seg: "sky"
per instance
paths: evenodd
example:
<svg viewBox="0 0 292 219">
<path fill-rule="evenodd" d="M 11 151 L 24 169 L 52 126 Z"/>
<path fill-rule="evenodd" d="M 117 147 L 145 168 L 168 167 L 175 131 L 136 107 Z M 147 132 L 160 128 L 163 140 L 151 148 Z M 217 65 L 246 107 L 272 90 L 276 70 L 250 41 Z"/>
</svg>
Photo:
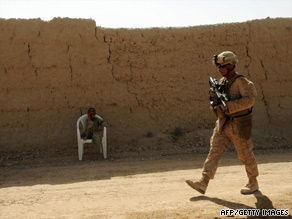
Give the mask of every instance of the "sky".
<svg viewBox="0 0 292 219">
<path fill-rule="evenodd" d="M 49 21 L 56 17 L 61 17 L 91 19 L 95 20 L 97 26 L 108 28 L 140 28 L 163 27 L 183 27 L 205 25 L 225 23 L 244 22 L 250 20 L 281 17 L 284 18 L 292 18 L 292 0 L 0 0 L 0 18 L 8 19 L 13 18 L 28 19 L 39 18 L 45 21 Z"/>
</svg>

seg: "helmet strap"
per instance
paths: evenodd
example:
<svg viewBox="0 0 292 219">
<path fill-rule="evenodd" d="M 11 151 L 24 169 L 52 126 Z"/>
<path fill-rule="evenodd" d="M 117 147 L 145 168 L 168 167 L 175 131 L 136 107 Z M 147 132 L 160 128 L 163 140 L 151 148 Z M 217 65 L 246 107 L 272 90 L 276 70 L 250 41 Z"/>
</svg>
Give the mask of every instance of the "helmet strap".
<svg viewBox="0 0 292 219">
<path fill-rule="evenodd" d="M 231 68 L 227 68 L 227 72 L 224 76 L 223 74 L 223 77 L 228 78 L 229 74 L 235 69 L 235 65 Z"/>
</svg>

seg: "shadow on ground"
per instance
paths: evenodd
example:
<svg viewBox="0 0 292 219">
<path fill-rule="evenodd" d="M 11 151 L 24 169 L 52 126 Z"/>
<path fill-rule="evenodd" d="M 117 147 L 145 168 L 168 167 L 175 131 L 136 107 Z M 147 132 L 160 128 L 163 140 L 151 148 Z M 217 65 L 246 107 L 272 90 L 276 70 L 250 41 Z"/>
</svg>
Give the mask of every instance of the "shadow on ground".
<svg viewBox="0 0 292 219">
<path fill-rule="evenodd" d="M 261 193 L 261 191 L 258 191 L 253 194 L 256 198 L 256 202 L 255 204 L 256 208 L 241 203 L 233 202 L 225 200 L 218 198 L 214 198 L 206 196 L 202 196 L 194 197 L 191 198 L 190 201 L 195 202 L 203 200 L 206 200 L 212 202 L 216 204 L 224 207 L 227 209 L 234 209 L 232 210 L 240 209 L 244 209 L 259 210 L 258 215 L 250 213 L 249 212 L 250 216 L 244 215 L 232 215 L 238 217 L 247 216 L 247 218 L 255 218 L 255 216 L 257 216 L 256 218 L 269 218 L 273 219 L 280 218 L 286 219 L 288 218 L 292 218 L 291 214 L 284 216 L 278 216 L 276 212 L 278 212 L 278 215 L 281 209 L 275 209 L 272 202 L 269 197 Z M 267 216 L 267 214 L 271 214 L 271 216 Z M 242 212 L 242 214 L 248 214 L 243 212 Z M 265 211 L 269 209 L 269 212 Z"/>
<path fill-rule="evenodd" d="M 113 177 L 162 172 L 181 170 L 201 170 L 207 154 L 190 154 L 192 155 L 174 156 L 170 156 L 155 160 L 150 159 L 142 160 L 131 159 L 117 160 L 109 161 L 111 160 L 97 161 L 93 160 L 79 161 L 76 158 L 76 161 L 67 163 L 59 162 L 54 162 L 36 165 L 21 165 L 0 167 L 0 188 L 19 186 L 31 186 L 41 184 L 50 184 L 52 185 L 73 183 L 87 181 L 92 181 L 109 179 Z M 282 154 L 272 154 L 258 155 L 257 160 L 259 164 L 270 163 L 291 162 L 291 155 L 292 151 Z M 236 153 L 231 152 L 225 154 L 220 166 L 227 166 L 242 165 L 237 157 Z"/>
</svg>

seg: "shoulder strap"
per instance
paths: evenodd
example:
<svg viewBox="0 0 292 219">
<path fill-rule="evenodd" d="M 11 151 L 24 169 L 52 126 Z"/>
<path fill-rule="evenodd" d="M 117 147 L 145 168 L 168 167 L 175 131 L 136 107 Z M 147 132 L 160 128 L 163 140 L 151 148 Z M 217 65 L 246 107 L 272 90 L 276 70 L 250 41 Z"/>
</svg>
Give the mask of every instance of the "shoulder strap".
<svg viewBox="0 0 292 219">
<path fill-rule="evenodd" d="M 229 90 L 231 86 L 236 79 L 241 77 L 245 77 L 245 76 L 238 74 L 236 74 L 232 79 L 228 81 L 227 86 L 227 91 L 226 92 L 229 97 Z"/>
<path fill-rule="evenodd" d="M 245 77 L 243 75 L 237 74 L 229 81 L 228 80 L 227 87 L 229 89 L 235 80 L 240 77 Z"/>
</svg>

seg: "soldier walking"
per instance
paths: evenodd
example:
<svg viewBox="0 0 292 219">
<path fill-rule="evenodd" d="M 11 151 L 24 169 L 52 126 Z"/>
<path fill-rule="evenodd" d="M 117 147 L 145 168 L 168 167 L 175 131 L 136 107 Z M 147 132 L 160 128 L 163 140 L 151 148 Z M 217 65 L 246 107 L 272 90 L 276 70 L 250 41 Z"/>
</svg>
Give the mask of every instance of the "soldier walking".
<svg viewBox="0 0 292 219">
<path fill-rule="evenodd" d="M 252 109 L 254 105 L 256 96 L 256 90 L 254 84 L 245 77 L 235 72 L 235 68 L 238 61 L 237 56 L 233 53 L 229 51 L 224 51 L 218 55 L 214 55 L 213 60 L 213 64 L 219 68 L 219 72 L 222 74 L 223 78 L 220 79 L 218 84 L 223 85 L 228 98 L 227 103 L 211 107 L 212 113 L 217 119 L 213 134 L 210 140 L 210 150 L 203 167 L 202 178 L 197 181 L 186 180 L 187 184 L 194 189 L 203 194 L 205 194 L 210 179 L 213 179 L 222 157 L 232 141 L 233 142 L 239 158 L 242 163 L 245 167 L 248 178 L 248 182 L 245 187 L 240 190 L 241 194 L 251 194 L 259 189 L 258 183 L 256 178 L 259 174 L 256 160 L 253 151 L 253 144 L 251 139 L 252 117 Z M 210 100 L 215 101 L 216 96 L 212 87 L 210 90 Z"/>
</svg>

